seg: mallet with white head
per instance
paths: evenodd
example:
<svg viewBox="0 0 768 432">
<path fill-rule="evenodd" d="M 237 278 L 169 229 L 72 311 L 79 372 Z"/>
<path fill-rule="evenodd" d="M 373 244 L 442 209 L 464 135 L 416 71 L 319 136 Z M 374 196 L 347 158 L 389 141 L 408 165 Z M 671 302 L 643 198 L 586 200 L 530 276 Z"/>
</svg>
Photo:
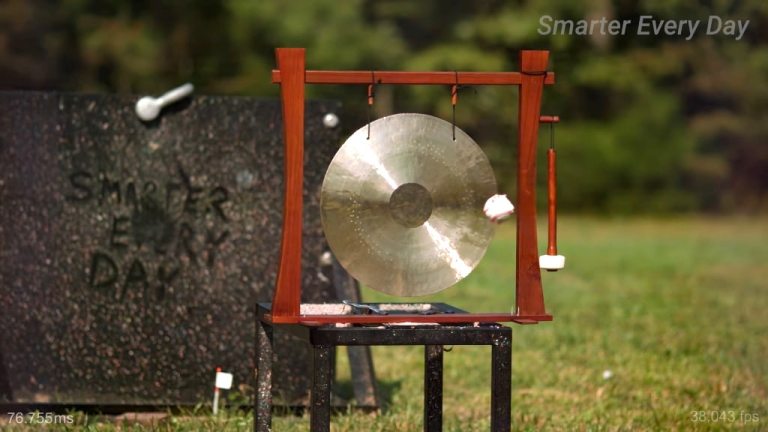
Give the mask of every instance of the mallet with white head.
<svg viewBox="0 0 768 432">
<path fill-rule="evenodd" d="M 156 119 L 160 112 L 164 107 L 174 103 L 190 95 L 194 91 L 194 87 L 190 82 L 169 91 L 157 98 L 146 96 L 139 99 L 136 104 L 135 111 L 138 117 L 143 121 L 147 122 Z"/>
<path fill-rule="evenodd" d="M 541 116 L 540 121 L 550 123 L 550 147 L 547 152 L 548 166 L 548 246 L 546 255 L 541 255 L 539 259 L 540 268 L 549 271 L 556 271 L 564 268 L 566 258 L 562 255 L 558 255 L 557 246 L 556 183 L 556 155 L 554 145 L 554 124 L 559 122 L 559 116 Z"/>
</svg>

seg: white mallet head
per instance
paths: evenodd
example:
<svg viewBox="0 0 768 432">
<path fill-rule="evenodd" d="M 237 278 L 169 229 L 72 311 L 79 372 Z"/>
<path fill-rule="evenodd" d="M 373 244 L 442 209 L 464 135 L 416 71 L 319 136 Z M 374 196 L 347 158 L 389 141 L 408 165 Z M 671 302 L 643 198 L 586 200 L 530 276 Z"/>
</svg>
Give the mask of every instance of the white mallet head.
<svg viewBox="0 0 768 432">
<path fill-rule="evenodd" d="M 539 264 L 541 269 L 553 271 L 563 269 L 565 264 L 565 257 L 562 255 L 541 255 L 539 259 Z"/>
<path fill-rule="evenodd" d="M 145 96 L 138 100 L 136 104 L 135 110 L 137 115 L 141 120 L 146 121 L 150 121 L 155 119 L 159 114 L 161 108 L 162 108 L 157 99 L 149 96 Z"/>
</svg>

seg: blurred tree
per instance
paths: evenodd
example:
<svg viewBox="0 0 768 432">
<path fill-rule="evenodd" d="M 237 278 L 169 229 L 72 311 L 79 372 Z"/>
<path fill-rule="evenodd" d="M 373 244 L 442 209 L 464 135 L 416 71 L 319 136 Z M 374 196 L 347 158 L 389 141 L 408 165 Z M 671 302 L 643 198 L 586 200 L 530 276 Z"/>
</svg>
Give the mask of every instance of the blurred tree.
<svg viewBox="0 0 768 432">
<path fill-rule="evenodd" d="M 595 0 L 576 2 L 565 0 L 485 0 L 461 2 L 390 0 L 190 1 L 154 0 L 6 0 L 0 4 L 0 88 L 158 93 L 183 81 L 193 81 L 200 92 L 276 96 L 278 88 L 269 82 L 276 46 L 307 46 L 310 69 L 517 70 L 517 52 L 524 48 L 550 49 L 559 84 L 546 90 L 543 111 L 563 117 L 557 133 L 560 162 L 561 203 L 564 208 L 581 211 L 637 212 L 765 210 L 768 206 L 768 66 L 768 3 L 761 0 L 698 3 L 685 0 Z M 504 191 L 514 191 L 516 98 L 515 88 L 461 89 L 456 116 L 457 125 L 472 135 L 490 155 Z M 536 30 L 542 14 L 561 19 L 630 18 L 635 24 L 641 14 L 663 19 L 706 19 L 711 15 L 751 20 L 743 40 L 699 34 L 694 38 L 637 36 L 632 30 L 626 36 L 540 36 Z M 415 110 L 451 119 L 450 89 L 435 86 L 401 87 L 380 86 L 377 90 L 374 116 Z M 309 86 L 309 96 L 339 98 L 346 104 L 343 127 L 350 132 L 366 122 L 365 86 Z M 544 127 L 541 141 L 549 139 Z"/>
</svg>

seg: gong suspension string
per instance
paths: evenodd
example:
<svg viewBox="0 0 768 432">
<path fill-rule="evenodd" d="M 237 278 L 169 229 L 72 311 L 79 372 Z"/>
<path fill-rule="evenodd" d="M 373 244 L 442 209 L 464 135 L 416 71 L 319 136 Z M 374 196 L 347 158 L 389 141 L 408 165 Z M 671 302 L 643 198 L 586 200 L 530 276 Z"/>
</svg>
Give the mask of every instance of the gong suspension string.
<svg viewBox="0 0 768 432">
<path fill-rule="evenodd" d="M 372 107 L 374 102 L 375 94 L 375 74 L 373 70 L 371 72 L 371 82 L 368 86 L 367 93 L 367 99 L 368 109 L 367 114 L 368 118 L 367 133 L 367 140 L 371 139 L 370 138 L 371 125 L 372 111 Z"/>
<path fill-rule="evenodd" d="M 469 85 L 459 85 L 459 79 L 458 72 L 454 70 L 455 79 L 455 83 L 451 87 L 451 93 L 452 115 L 452 133 L 453 141 L 456 141 L 456 108 L 458 101 L 458 94 L 460 89 L 467 88 L 471 88 L 476 95 L 478 90 L 474 87 Z"/>
</svg>

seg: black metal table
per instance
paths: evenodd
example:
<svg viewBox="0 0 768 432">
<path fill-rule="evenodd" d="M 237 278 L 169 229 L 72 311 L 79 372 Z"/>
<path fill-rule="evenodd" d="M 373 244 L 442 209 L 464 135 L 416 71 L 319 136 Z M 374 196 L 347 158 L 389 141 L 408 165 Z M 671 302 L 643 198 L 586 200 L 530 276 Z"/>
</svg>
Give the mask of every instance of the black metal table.
<svg viewBox="0 0 768 432">
<path fill-rule="evenodd" d="M 491 431 L 505 432 L 510 430 L 511 392 L 512 333 L 511 328 L 498 324 L 465 324 L 417 325 L 380 325 L 374 326 L 352 325 L 340 326 L 332 325 L 314 326 L 299 324 L 277 324 L 310 343 L 313 350 L 313 382 L 311 392 L 311 431 L 330 431 L 331 389 L 334 353 L 337 346 L 412 345 L 425 345 L 424 404 L 424 431 L 441 431 L 442 424 L 443 345 L 488 345 L 492 346 L 491 409 Z M 258 432 L 270 431 L 272 400 L 271 388 L 273 325 L 267 318 L 271 308 L 270 303 L 260 303 L 258 307 L 256 367 L 257 383 L 255 406 L 254 430 Z M 429 306 L 442 313 L 459 313 L 464 312 L 447 305 L 437 303 Z M 375 307 L 386 306 L 381 304 L 369 304 Z"/>
</svg>

